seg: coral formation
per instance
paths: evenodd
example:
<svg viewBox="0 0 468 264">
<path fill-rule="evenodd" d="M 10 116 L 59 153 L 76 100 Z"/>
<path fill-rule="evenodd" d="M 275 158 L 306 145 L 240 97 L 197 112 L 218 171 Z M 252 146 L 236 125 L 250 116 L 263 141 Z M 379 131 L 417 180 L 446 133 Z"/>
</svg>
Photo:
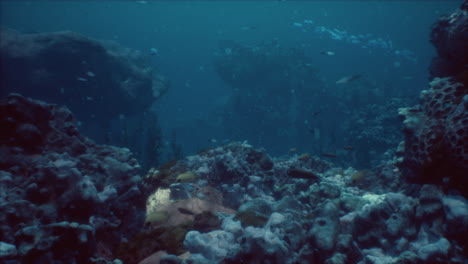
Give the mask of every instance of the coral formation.
<svg viewBox="0 0 468 264">
<path fill-rule="evenodd" d="M 405 140 L 401 145 L 405 148 L 400 150 L 403 159 L 400 166 L 411 180 L 442 183 L 443 178 L 456 185 L 466 180 L 466 176 L 468 172 L 468 89 L 463 85 L 455 82 L 449 78 L 435 78 L 430 84 L 430 89 L 421 92 L 421 104 L 411 108 L 402 108 L 398 111 L 404 119 Z M 450 176 L 445 173 L 451 171 Z"/>
<path fill-rule="evenodd" d="M 37 263 L 32 260 L 39 260 L 43 263 L 68 262 L 87 263 L 89 258 L 98 254 L 95 245 L 99 243 L 112 250 L 122 240 L 128 239 L 142 227 L 144 218 L 144 197 L 140 187 L 139 165 L 128 149 L 99 145 L 79 134 L 74 117 L 67 108 L 28 99 L 17 94 L 13 94 L 0 101 L 0 125 L 2 129 L 0 136 L 0 186 L 1 190 L 0 203 L 0 224 L 2 229 L 0 240 L 17 249 L 14 257 L 24 263 Z"/>
<path fill-rule="evenodd" d="M 249 166 L 247 153 L 262 152 L 245 143 L 231 143 L 179 161 L 173 166 L 188 168 L 200 176 L 191 184 L 200 185 L 209 184 L 215 189 L 222 190 L 223 196 L 222 204 L 238 212 L 233 215 L 218 215 L 223 226 L 207 231 L 189 231 L 184 240 L 184 247 L 192 253 L 187 260 L 177 259 L 177 263 L 263 263 L 267 261 L 274 263 L 348 263 L 371 262 L 397 263 L 435 262 L 460 261 L 463 257 L 464 239 L 456 235 L 452 226 L 446 226 L 443 219 L 450 219 L 461 230 L 467 230 L 468 211 L 463 209 L 455 211 L 455 207 L 468 208 L 467 200 L 446 196 L 436 185 L 424 185 L 413 197 L 397 192 L 402 191 L 398 171 L 391 161 L 374 171 L 358 171 L 351 168 L 343 170 L 312 156 L 305 160 L 297 156 L 283 158 L 269 159 L 268 166 Z M 229 168 L 235 181 L 227 179 L 219 180 L 226 174 L 226 170 L 218 170 L 216 164 L 222 161 L 223 167 Z M 356 187 L 356 180 L 371 184 L 368 192 Z M 290 177 L 293 170 L 298 170 L 307 177 Z M 381 194 L 370 192 L 377 189 Z M 171 259 L 176 260 L 176 256 L 172 254 Z M 198 196 L 196 188 L 193 195 Z"/>
</svg>

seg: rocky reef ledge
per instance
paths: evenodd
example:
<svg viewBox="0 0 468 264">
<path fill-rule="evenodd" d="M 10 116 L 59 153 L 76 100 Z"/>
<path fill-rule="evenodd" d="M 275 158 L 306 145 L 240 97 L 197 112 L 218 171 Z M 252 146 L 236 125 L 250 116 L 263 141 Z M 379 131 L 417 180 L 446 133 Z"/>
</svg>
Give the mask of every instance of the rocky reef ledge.
<svg viewBox="0 0 468 264">
<path fill-rule="evenodd" d="M 139 165 L 128 149 L 99 145 L 79 134 L 74 117 L 67 108 L 29 99 L 17 94 L 12 94 L 0 102 L 0 233 L 0 263 L 89 263 L 91 257 L 105 257 L 112 256 L 112 249 L 122 241 L 128 239 L 143 226 L 145 199 L 140 187 Z"/>
</svg>

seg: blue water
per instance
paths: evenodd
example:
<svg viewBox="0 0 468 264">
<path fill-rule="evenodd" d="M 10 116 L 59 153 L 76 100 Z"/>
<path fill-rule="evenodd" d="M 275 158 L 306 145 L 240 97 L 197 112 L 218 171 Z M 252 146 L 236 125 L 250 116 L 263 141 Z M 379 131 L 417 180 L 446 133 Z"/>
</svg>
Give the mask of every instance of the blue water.
<svg viewBox="0 0 468 264">
<path fill-rule="evenodd" d="M 416 103 L 419 92 L 428 86 L 428 67 L 435 52 L 429 41 L 430 26 L 438 17 L 457 8 L 462 1 L 271 1 L 72 1 L 30 1 L 8 2 L 2 1 L 1 6 L 1 24 L 26 33 L 71 30 L 98 39 L 113 40 L 125 46 L 149 53 L 153 47 L 158 53 L 152 56 L 154 66 L 172 82 L 171 90 L 155 105 L 167 142 L 171 131 L 175 131 L 185 154 L 191 154 L 201 149 L 232 140 L 246 140 L 259 147 L 265 147 L 272 155 L 281 155 L 296 147 L 301 152 L 319 152 L 309 132 L 311 123 L 317 121 L 313 128 L 318 127 L 324 141 L 338 141 L 346 136 L 346 131 L 340 131 L 340 123 L 346 122 L 346 117 L 334 112 L 336 108 L 331 104 L 320 106 L 320 98 L 309 99 L 323 112 L 318 121 L 306 114 L 297 116 L 304 119 L 303 125 L 290 130 L 287 123 L 277 123 L 276 127 L 285 131 L 284 136 L 272 135 L 251 123 L 232 124 L 244 131 L 239 137 L 226 130 L 220 110 L 226 106 L 233 91 L 213 70 L 213 59 L 220 40 L 233 40 L 247 46 L 254 46 L 266 41 L 274 41 L 283 46 L 303 48 L 324 84 L 323 89 L 347 89 L 335 84 L 338 79 L 354 74 L 362 74 L 379 89 L 387 84 L 393 87 L 392 96 L 404 98 Z M 322 55 L 321 51 L 333 51 L 335 56 Z M 340 142 L 336 145 L 352 144 L 352 142 Z M 267 135 L 265 141 L 260 138 L 262 133 Z M 326 138 L 332 133 L 335 139 Z"/>
</svg>

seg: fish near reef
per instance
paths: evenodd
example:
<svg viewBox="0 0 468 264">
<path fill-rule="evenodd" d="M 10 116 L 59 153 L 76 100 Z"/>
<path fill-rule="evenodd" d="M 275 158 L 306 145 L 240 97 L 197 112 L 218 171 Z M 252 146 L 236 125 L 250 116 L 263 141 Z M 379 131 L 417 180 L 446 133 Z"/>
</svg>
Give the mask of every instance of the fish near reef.
<svg viewBox="0 0 468 264">
<path fill-rule="evenodd" d="M 322 55 L 333 56 L 335 55 L 335 52 L 331 51 L 322 51 L 321 53 Z"/>
<path fill-rule="evenodd" d="M 184 208 L 178 207 L 177 209 L 180 213 L 190 215 L 194 215 L 194 214 L 193 212 L 189 210 Z"/>
<path fill-rule="evenodd" d="M 330 153 L 323 153 L 322 156 L 324 157 L 335 158 L 338 156 L 336 154 Z"/>
<path fill-rule="evenodd" d="M 191 171 L 187 171 L 187 172 L 182 173 L 177 176 L 176 181 L 177 182 L 184 183 L 188 183 L 195 182 L 197 180 L 198 176 L 195 172 Z"/>
<path fill-rule="evenodd" d="M 357 75 L 347 76 L 342 78 L 336 81 L 336 84 L 345 84 L 356 80 L 361 78 L 363 76 L 360 74 L 355 74 Z"/>
<path fill-rule="evenodd" d="M 319 180 L 319 176 L 316 174 L 310 171 L 301 169 L 292 168 L 287 171 L 288 176 L 295 179 L 304 179 L 317 181 Z"/>
</svg>

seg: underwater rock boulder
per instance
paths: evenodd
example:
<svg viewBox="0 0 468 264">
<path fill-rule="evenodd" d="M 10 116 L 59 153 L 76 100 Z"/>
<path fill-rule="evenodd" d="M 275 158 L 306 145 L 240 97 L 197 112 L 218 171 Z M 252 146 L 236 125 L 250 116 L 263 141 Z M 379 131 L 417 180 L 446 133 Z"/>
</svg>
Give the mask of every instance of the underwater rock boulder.
<svg viewBox="0 0 468 264">
<path fill-rule="evenodd" d="M 401 149 L 399 151 L 402 157 L 400 167 L 410 181 L 440 184 L 444 181 L 467 192 L 466 186 L 457 184 L 465 181 L 468 174 L 468 88 L 450 78 L 435 78 L 430 84 L 430 88 L 421 92 L 420 104 L 410 108 L 400 108 L 399 113 L 403 120 L 405 139 L 400 145 Z"/>
<path fill-rule="evenodd" d="M 441 17 L 433 26 L 431 34 L 431 41 L 436 48 L 438 57 L 434 58 L 430 67 L 430 72 L 432 77 L 443 77 L 463 75 L 464 83 L 466 86 L 468 79 L 467 75 L 468 53 L 468 2 L 465 0 L 460 8 L 452 13 Z"/>
<path fill-rule="evenodd" d="M 2 129 L 0 136 L 0 189 L 2 193 L 0 200 L 0 241 L 16 246 L 18 253 L 17 259 L 25 263 L 33 259 L 39 259 L 46 263 L 62 262 L 67 263 L 85 263 L 96 254 L 96 244 L 104 245 L 111 250 L 122 240 L 128 239 L 143 226 L 145 199 L 140 187 L 139 165 L 128 149 L 96 144 L 89 139 L 80 135 L 73 115 L 67 108 L 29 99 L 17 94 L 11 94 L 8 98 L 0 101 L 0 125 Z M 24 136 L 18 136 L 18 130 L 26 131 Z"/>
<path fill-rule="evenodd" d="M 38 99 L 65 105 L 71 109 L 81 121 L 103 122 L 120 114 L 131 114 L 143 112 L 159 97 L 167 90 L 169 84 L 165 77 L 159 74 L 149 66 L 149 60 L 140 52 L 122 47 L 115 43 L 101 42 L 71 31 L 66 31 L 47 33 L 23 34 L 10 29 L 1 29 L 0 34 L 0 96 L 4 97 L 9 93 L 18 93 Z"/>
</svg>

